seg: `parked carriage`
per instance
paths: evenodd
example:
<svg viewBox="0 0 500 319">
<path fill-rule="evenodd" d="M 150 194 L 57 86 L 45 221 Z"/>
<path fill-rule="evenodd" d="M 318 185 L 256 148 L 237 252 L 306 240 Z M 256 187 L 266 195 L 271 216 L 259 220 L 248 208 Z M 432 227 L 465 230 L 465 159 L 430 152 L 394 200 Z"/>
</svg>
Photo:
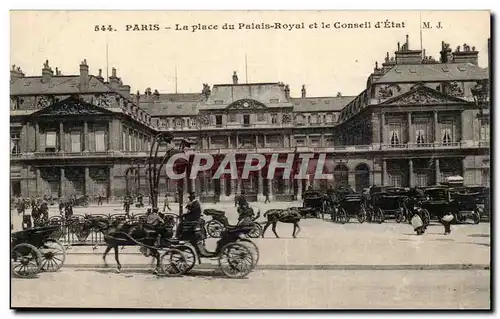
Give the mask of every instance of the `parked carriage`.
<svg viewBox="0 0 500 319">
<path fill-rule="evenodd" d="M 330 214 L 331 206 L 330 208 L 328 197 L 327 195 L 319 191 L 310 190 L 312 191 L 306 191 L 303 195 L 303 207 L 298 209 L 304 219 L 310 216 L 317 218 L 326 214 Z"/>
<path fill-rule="evenodd" d="M 370 204 L 369 215 L 368 219 L 371 221 L 381 223 L 390 218 L 394 218 L 398 223 L 409 219 L 409 212 L 407 206 L 408 196 L 402 194 L 394 193 L 383 192 L 381 193 L 376 193 L 371 195 Z"/>
<path fill-rule="evenodd" d="M 332 220 L 344 224 L 350 221 L 351 218 L 354 217 L 362 224 L 366 219 L 367 215 L 363 197 L 359 194 L 345 194 L 341 197 L 340 197 L 332 214 Z"/>
<path fill-rule="evenodd" d="M 65 250 L 63 244 L 52 238 L 54 232 L 58 231 L 58 226 L 46 226 L 41 227 L 26 229 L 22 231 L 15 232 L 11 234 L 11 254 L 12 270 L 15 276 L 22 278 L 33 278 L 41 271 L 53 272 L 58 270 L 63 266 L 65 259 Z"/>
<path fill-rule="evenodd" d="M 87 195 L 83 195 L 76 197 L 73 201 L 73 206 L 76 206 L 87 207 L 89 203 Z"/>
<path fill-rule="evenodd" d="M 235 227 L 232 225 L 230 225 L 224 211 L 217 210 L 213 209 L 205 209 L 203 213 L 207 216 L 210 216 L 212 219 L 207 222 L 204 226 L 207 235 L 213 238 L 220 238 L 225 229 L 229 227 Z M 248 234 L 250 238 L 259 238 L 262 233 L 262 226 L 256 221 L 260 216 L 260 209 L 256 215 L 253 214 L 253 208 L 250 215 L 252 220 L 253 229 Z"/>
<path fill-rule="evenodd" d="M 480 214 L 477 208 L 477 201 L 478 193 L 473 193 L 459 192 L 455 189 L 451 188 L 436 187 L 434 188 L 426 188 L 425 193 L 427 199 L 421 203 L 422 207 L 429 211 L 431 217 L 440 220 L 445 215 L 450 212 L 455 216 L 454 221 L 460 223 L 466 222 L 470 218 L 477 225 L 480 221 Z"/>
</svg>

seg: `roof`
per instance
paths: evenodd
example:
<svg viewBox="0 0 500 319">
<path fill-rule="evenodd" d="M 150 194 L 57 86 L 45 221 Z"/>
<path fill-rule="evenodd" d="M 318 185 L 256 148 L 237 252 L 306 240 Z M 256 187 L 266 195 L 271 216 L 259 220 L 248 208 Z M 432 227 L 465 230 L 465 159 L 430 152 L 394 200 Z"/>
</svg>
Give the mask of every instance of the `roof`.
<svg viewBox="0 0 500 319">
<path fill-rule="evenodd" d="M 144 94 L 140 95 L 140 101 L 149 102 L 154 102 L 152 101 L 161 102 L 185 102 L 200 101 L 202 97 L 202 93 L 169 93 L 165 94 L 161 94 L 157 95 L 152 94 L 148 96 Z"/>
<path fill-rule="evenodd" d="M 471 63 L 441 63 L 437 64 L 399 64 L 390 69 L 386 74 L 376 81 L 376 83 L 385 83 L 418 82 L 423 82 L 427 81 L 431 82 L 438 81 L 471 81 L 483 79 L 487 79 L 489 76 L 487 70 Z"/>
<path fill-rule="evenodd" d="M 294 112 L 302 112 L 325 111 L 339 111 L 349 103 L 355 99 L 355 96 L 342 96 L 338 97 L 320 97 L 292 98 L 291 100 L 294 106 Z"/>
<path fill-rule="evenodd" d="M 140 107 L 142 108 L 152 116 L 190 116 L 198 114 L 198 101 L 186 102 L 162 102 L 153 101 L 149 102 L 141 102 Z"/>
<path fill-rule="evenodd" d="M 52 76 L 49 82 L 43 83 L 41 76 L 25 77 L 18 78 L 13 80 L 10 85 L 10 95 L 29 95 L 52 94 L 74 94 L 81 93 L 79 86 L 80 80 L 80 75 L 74 76 Z M 94 76 L 90 75 L 89 78 L 89 89 L 84 92 L 89 93 L 87 92 L 97 93 L 112 92 L 113 90 Z"/>
</svg>

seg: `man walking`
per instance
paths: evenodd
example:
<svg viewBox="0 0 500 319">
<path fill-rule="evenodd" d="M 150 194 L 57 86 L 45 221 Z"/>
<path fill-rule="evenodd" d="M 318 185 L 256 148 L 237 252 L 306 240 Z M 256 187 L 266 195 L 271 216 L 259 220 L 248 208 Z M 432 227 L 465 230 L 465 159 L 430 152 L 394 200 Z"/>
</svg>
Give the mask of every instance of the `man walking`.
<svg viewBox="0 0 500 319">
<path fill-rule="evenodd" d="M 170 212 L 171 210 L 171 208 L 169 206 L 168 197 L 168 193 L 166 194 L 165 195 L 164 201 L 163 212 L 165 212 L 165 210 L 167 207 Z"/>
<path fill-rule="evenodd" d="M 265 202 L 264 202 L 265 204 L 270 203 L 270 198 L 269 191 L 266 191 L 265 194 Z"/>
</svg>

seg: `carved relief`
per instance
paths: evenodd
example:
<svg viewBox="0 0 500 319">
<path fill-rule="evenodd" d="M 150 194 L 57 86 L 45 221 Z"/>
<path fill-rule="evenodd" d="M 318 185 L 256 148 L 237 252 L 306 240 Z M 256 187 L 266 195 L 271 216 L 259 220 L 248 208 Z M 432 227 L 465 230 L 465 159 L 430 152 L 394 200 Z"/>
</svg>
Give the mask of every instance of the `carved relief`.
<svg viewBox="0 0 500 319">
<path fill-rule="evenodd" d="M 378 92 L 377 97 L 381 99 L 385 99 L 393 97 L 395 93 L 394 91 L 398 92 L 398 94 L 401 90 L 400 86 L 398 85 L 387 85 L 380 87 Z"/>
<path fill-rule="evenodd" d="M 199 125 L 200 124 L 202 126 L 209 126 L 210 124 L 210 117 L 207 115 L 203 115 L 198 118 Z"/>
<path fill-rule="evenodd" d="M 94 104 L 95 98 L 97 98 L 93 95 L 80 95 L 80 99 L 85 102 L 90 104 Z"/>
<path fill-rule="evenodd" d="M 460 83 L 459 83 L 455 81 L 453 82 L 451 82 L 446 85 L 445 93 L 446 93 L 449 95 L 459 97 L 459 96 L 463 96 L 463 91 L 462 91 Z"/>
<path fill-rule="evenodd" d="M 20 109 L 22 105 L 23 110 L 24 109 L 31 109 L 35 108 L 36 97 L 34 96 L 26 96 L 24 97 L 20 97 L 19 99 L 19 103 Z"/>
<path fill-rule="evenodd" d="M 447 101 L 444 97 L 433 94 L 427 91 L 418 91 L 395 102 L 393 103 L 402 104 L 425 104 L 438 103 L 442 103 Z"/>
<path fill-rule="evenodd" d="M 111 94 L 105 94 L 97 96 L 96 100 L 94 104 L 100 107 L 114 107 L 118 105 L 116 96 Z"/>
<path fill-rule="evenodd" d="M 289 113 L 284 113 L 282 116 L 282 121 L 284 124 L 288 124 L 292 122 L 292 115 Z"/>
<path fill-rule="evenodd" d="M 262 103 L 258 101 L 250 99 L 242 99 L 234 102 L 230 104 L 227 108 L 236 109 L 259 109 L 266 108 L 266 106 Z"/>
<path fill-rule="evenodd" d="M 36 108 L 44 108 L 52 104 L 52 97 L 44 96 L 37 96 L 36 99 Z"/>
<path fill-rule="evenodd" d="M 53 116 L 66 115 L 85 115 L 102 114 L 102 112 L 96 108 L 85 104 L 81 101 L 72 100 L 68 100 L 57 105 L 44 111 L 41 111 L 40 115 L 49 115 Z"/>
</svg>

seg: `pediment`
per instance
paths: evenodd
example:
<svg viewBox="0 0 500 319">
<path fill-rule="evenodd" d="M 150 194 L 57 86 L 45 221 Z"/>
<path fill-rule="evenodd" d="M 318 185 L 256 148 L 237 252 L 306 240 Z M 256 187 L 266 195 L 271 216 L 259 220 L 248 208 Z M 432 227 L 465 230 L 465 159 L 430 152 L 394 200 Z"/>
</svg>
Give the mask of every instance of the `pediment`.
<svg viewBox="0 0 500 319">
<path fill-rule="evenodd" d="M 32 116 L 68 116 L 91 115 L 98 115 L 111 114 L 112 112 L 103 108 L 94 105 L 84 101 L 75 97 L 71 97 L 66 99 L 65 99 L 44 108 L 43 109 L 32 114 Z"/>
<path fill-rule="evenodd" d="M 465 103 L 469 103 L 468 101 L 449 95 L 443 93 L 428 87 L 424 86 L 418 86 L 405 93 L 385 101 L 380 104 L 387 105 L 414 105 L 433 104 L 431 105 L 440 104 L 450 104 Z"/>
<path fill-rule="evenodd" d="M 227 107 L 228 111 L 230 109 L 248 110 L 263 109 L 267 108 L 264 104 L 258 101 L 251 99 L 240 99 L 228 105 Z"/>
</svg>

